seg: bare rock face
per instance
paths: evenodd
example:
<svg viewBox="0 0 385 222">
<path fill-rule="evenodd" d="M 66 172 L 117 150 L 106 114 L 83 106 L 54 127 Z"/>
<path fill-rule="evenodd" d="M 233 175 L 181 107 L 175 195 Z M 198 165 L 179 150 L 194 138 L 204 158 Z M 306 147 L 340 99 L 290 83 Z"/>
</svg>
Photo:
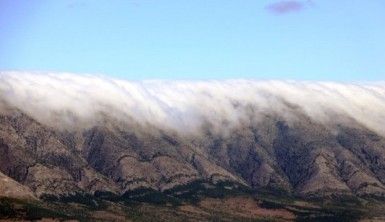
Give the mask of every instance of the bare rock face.
<svg viewBox="0 0 385 222">
<path fill-rule="evenodd" d="M 327 148 L 314 152 L 312 160 L 313 160 L 313 163 L 309 164 L 309 171 L 310 175 L 304 183 L 300 185 L 301 195 L 305 196 L 308 195 L 316 195 L 322 193 L 322 195 L 331 195 L 335 193 L 345 193 L 350 194 L 350 190 L 347 184 L 344 183 L 339 177 L 338 172 L 338 168 L 337 163 L 334 156 L 334 153 L 330 152 L 329 153 Z"/>
<path fill-rule="evenodd" d="M 18 110 L 12 110 L 0 115 L 0 195 L 9 197 L 24 198 L 43 197 L 47 195 L 60 196 L 83 194 L 93 194 L 102 192 L 123 195 L 127 192 L 141 188 L 146 188 L 163 192 L 198 181 L 204 181 L 214 186 L 224 181 L 257 189 L 278 190 L 285 193 L 305 197 L 328 197 L 342 195 L 347 196 L 385 198 L 385 138 L 353 121 L 346 125 L 337 125 L 331 128 L 312 121 L 304 115 L 298 114 L 298 120 L 290 123 L 274 115 L 266 116 L 263 121 L 246 123 L 230 130 L 226 135 L 217 133 L 209 127 L 202 129 L 202 134 L 181 135 L 176 132 L 170 132 L 151 126 L 144 126 L 135 123 L 129 124 L 120 123 L 112 118 L 107 118 L 103 124 L 84 129 L 68 130 L 60 130 L 42 124 Z"/>
<path fill-rule="evenodd" d="M 67 172 L 57 167 L 52 167 L 52 168 L 44 166 L 40 164 L 36 164 L 35 166 L 29 168 L 28 175 L 24 183 L 33 189 L 35 193 L 39 196 L 44 195 L 42 194 L 49 195 L 59 195 L 74 194 L 81 191 L 79 187 L 76 184 L 71 175 Z"/>
<path fill-rule="evenodd" d="M 33 192 L 28 187 L 24 186 L 12 179 L 1 173 L 0 174 L 0 197 L 14 198 L 28 200 L 36 200 L 36 197 L 35 197 Z"/>
</svg>

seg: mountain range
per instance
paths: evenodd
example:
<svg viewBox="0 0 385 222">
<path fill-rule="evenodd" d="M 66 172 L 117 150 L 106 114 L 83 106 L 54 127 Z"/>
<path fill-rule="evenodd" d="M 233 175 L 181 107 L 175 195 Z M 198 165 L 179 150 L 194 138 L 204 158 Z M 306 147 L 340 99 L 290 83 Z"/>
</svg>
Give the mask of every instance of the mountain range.
<svg viewBox="0 0 385 222">
<path fill-rule="evenodd" d="M 246 206 L 259 206 L 263 209 L 271 209 L 259 197 L 302 200 L 308 203 L 338 203 L 351 206 L 384 206 L 385 193 L 385 86 L 381 83 L 353 84 L 322 82 L 233 80 L 223 81 L 155 81 L 132 82 L 105 77 L 69 74 L 2 72 L 0 76 L 0 196 L 9 202 L 20 200 L 30 203 L 40 203 L 40 208 L 49 209 L 50 205 L 76 203 L 93 206 L 105 203 L 115 204 L 130 201 L 139 204 L 146 203 L 158 209 L 169 205 L 186 207 L 186 202 L 196 212 L 196 204 L 209 203 L 216 206 L 214 200 L 231 200 L 229 206 L 242 203 Z M 299 205 L 295 203 L 296 211 L 279 201 L 281 212 L 270 217 L 281 220 L 298 219 Z M 24 218 L 18 211 L 9 211 L 7 218 L 11 217 Z M 135 220 L 128 216 L 121 218 L 105 218 L 100 220 Z M 213 220 L 203 216 L 195 220 Z M 227 218 L 219 216 L 219 220 Z M 195 218 L 184 216 L 191 220 Z"/>
</svg>

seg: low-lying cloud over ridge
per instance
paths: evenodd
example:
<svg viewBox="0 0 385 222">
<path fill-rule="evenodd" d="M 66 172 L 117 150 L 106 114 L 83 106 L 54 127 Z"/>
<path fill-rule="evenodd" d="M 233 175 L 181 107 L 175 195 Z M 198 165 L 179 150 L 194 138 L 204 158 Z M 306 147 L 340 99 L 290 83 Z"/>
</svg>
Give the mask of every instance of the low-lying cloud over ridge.
<svg viewBox="0 0 385 222">
<path fill-rule="evenodd" d="M 345 84 L 332 82 L 286 81 L 225 80 L 221 81 L 164 81 L 160 80 L 144 81 L 127 81 L 97 76 L 63 73 L 59 74 L 49 73 L 42 74 L 23 72 L 0 72 L 0 100 L 13 107 L 17 108 L 43 123 L 52 125 L 69 126 L 84 124 L 97 124 L 106 114 L 121 121 L 130 121 L 134 120 L 141 124 L 150 124 L 162 128 L 169 128 L 182 132 L 190 132 L 199 128 L 203 124 L 208 123 L 220 130 L 227 127 L 234 127 L 241 123 L 249 124 L 255 121 L 259 121 L 265 115 L 277 115 L 287 120 L 295 120 L 302 117 L 297 113 L 305 114 L 314 120 L 321 123 L 335 123 L 341 117 L 348 119 L 353 119 L 359 123 L 385 136 L 385 83 L 355 84 Z"/>
</svg>

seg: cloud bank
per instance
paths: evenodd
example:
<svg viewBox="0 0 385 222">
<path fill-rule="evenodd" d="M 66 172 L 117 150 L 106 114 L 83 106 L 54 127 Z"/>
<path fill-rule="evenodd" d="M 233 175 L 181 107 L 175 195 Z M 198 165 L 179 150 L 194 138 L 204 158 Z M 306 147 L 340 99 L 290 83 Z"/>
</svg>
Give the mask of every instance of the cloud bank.
<svg viewBox="0 0 385 222">
<path fill-rule="evenodd" d="M 41 74 L 24 72 L 0 72 L 0 105 L 5 103 L 26 113 L 44 124 L 65 126 L 97 124 L 107 116 L 114 118 L 120 121 L 133 121 L 144 125 L 148 124 L 162 128 L 172 129 L 181 132 L 190 132 L 198 129 L 204 124 L 210 124 L 219 129 L 235 127 L 239 124 L 249 124 L 262 119 L 267 115 L 276 115 L 284 119 L 293 121 L 306 115 L 313 120 L 324 124 L 337 123 L 339 116 L 343 119 L 352 119 L 365 126 L 385 136 L 385 83 L 347 84 L 331 82 L 281 81 L 226 80 L 222 81 L 127 81 L 104 77 L 88 75 L 78 75 L 67 73 L 56 74 L 52 73 Z"/>
</svg>

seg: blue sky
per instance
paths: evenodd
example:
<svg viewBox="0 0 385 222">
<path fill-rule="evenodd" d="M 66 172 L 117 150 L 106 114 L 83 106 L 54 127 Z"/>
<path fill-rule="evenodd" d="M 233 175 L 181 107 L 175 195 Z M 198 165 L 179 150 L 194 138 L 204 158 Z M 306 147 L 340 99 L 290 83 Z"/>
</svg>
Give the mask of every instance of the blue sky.
<svg viewBox="0 0 385 222">
<path fill-rule="evenodd" d="M 49 71 L 104 74 L 127 79 L 223 79 L 231 78 L 361 81 L 385 80 L 385 0 L 379 0 L 306 0 L 302 1 L 256 0 L 126 0 L 60 0 L 0 0 L 0 70 L 18 70 Z"/>
</svg>

